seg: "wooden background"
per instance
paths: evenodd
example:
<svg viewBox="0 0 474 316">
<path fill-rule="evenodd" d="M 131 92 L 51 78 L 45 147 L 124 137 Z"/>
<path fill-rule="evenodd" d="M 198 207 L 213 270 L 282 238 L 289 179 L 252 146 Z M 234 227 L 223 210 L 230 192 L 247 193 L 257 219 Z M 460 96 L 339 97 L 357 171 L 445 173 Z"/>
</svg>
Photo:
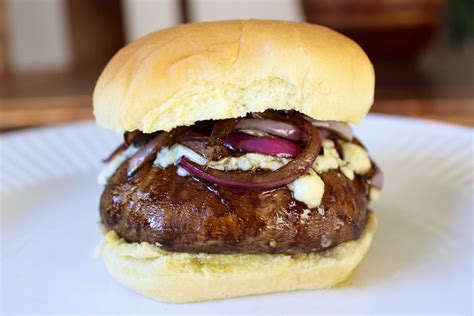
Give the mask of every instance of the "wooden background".
<svg viewBox="0 0 474 316">
<path fill-rule="evenodd" d="M 439 60 L 432 61 L 433 69 L 427 72 L 420 71 L 415 47 L 403 45 L 406 41 L 392 39 L 413 36 L 418 43 L 425 43 L 427 47 L 439 45 L 434 37 L 439 36 L 437 29 L 444 10 L 443 1 L 439 0 L 412 1 L 419 6 L 405 7 L 401 13 L 399 7 L 380 7 L 385 1 L 364 1 L 364 5 L 357 7 L 359 2 L 349 1 L 302 1 L 306 19 L 311 22 L 324 23 L 356 38 L 361 44 L 377 42 L 379 46 L 365 46 L 374 63 L 377 81 L 374 105 L 371 112 L 399 115 L 447 122 L 474 127 L 474 76 L 470 62 L 474 63 L 474 56 L 465 66 L 457 63 L 456 57 L 440 54 Z M 9 12 L 5 0 L 0 0 L 0 131 L 8 131 L 27 127 L 68 122 L 93 118 L 91 95 L 97 78 L 109 58 L 121 47 L 126 44 L 121 2 L 113 0 L 65 0 L 71 49 L 73 58 L 68 68 L 62 71 L 46 71 L 27 73 L 15 73 L 11 66 L 11 54 L 7 38 Z M 387 38 L 387 25 L 379 26 L 381 18 L 373 21 L 371 9 L 391 17 L 390 33 L 393 38 Z M 185 22 L 190 20 L 189 3 L 185 0 L 179 0 L 181 20 Z M 453 63 L 452 67 L 435 67 L 437 63 Z M 387 56 L 387 50 L 397 51 L 397 56 Z M 403 19 L 410 12 L 410 25 Z M 341 7 L 340 3 L 345 3 L 351 8 Z M 367 7 L 368 3 L 373 3 L 373 7 Z M 397 25 L 402 22 L 403 28 Z M 417 50 L 425 49 L 420 46 Z M 460 62 L 466 63 L 465 58 Z"/>
</svg>

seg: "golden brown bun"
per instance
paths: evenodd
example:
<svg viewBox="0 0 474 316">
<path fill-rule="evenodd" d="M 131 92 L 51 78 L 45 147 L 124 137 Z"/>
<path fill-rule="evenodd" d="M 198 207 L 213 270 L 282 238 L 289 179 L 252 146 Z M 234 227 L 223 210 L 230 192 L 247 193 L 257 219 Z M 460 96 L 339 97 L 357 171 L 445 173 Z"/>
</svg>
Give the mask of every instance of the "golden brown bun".
<svg viewBox="0 0 474 316">
<path fill-rule="evenodd" d="M 358 240 L 346 242 L 335 247 L 321 252 L 296 255 L 280 255 L 262 254 L 258 255 L 240 254 L 203 254 L 177 253 L 164 251 L 148 243 L 134 244 L 127 243 L 119 238 L 113 231 L 107 233 L 104 242 L 99 249 L 109 273 L 126 286 L 146 296 L 162 302 L 177 303 L 185 303 L 283 291 L 318 289 L 331 287 L 346 280 L 368 250 L 377 227 L 376 216 L 370 211 L 365 231 Z"/>
<path fill-rule="evenodd" d="M 330 29 L 313 24 L 263 20 L 229 21 L 186 24 L 152 33 L 128 45 L 119 51 L 108 64 L 98 80 L 93 97 L 94 113 L 99 125 L 117 131 L 131 131 L 137 129 L 147 132 L 172 129 L 177 126 L 190 125 L 199 120 L 232 118 L 242 116 L 249 112 L 261 112 L 267 109 L 295 109 L 316 119 L 341 121 L 357 123 L 365 116 L 373 102 L 374 88 L 374 73 L 372 65 L 363 50 L 352 40 Z"/>
</svg>

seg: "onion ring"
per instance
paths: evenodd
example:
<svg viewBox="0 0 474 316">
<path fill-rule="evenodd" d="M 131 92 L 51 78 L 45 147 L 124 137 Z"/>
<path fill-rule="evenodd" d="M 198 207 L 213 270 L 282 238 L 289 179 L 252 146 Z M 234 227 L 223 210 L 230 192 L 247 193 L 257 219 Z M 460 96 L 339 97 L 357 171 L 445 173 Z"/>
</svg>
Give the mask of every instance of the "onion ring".
<svg viewBox="0 0 474 316">
<path fill-rule="evenodd" d="M 240 133 L 233 133 L 224 140 L 223 145 L 233 150 L 237 150 L 247 152 L 254 152 L 272 156 L 283 157 L 289 157 L 293 158 L 299 155 L 301 151 L 301 148 L 292 142 L 282 138 L 263 136 L 256 136 Z"/>
<path fill-rule="evenodd" d="M 165 132 L 161 132 L 150 141 L 138 150 L 130 159 L 128 163 L 127 175 L 130 177 L 145 163 L 153 159 L 156 155 L 160 148 L 164 146 L 168 142 L 170 133 Z"/>
<path fill-rule="evenodd" d="M 299 128 L 293 125 L 284 122 L 267 119 L 254 119 L 249 118 L 247 119 L 243 119 L 234 127 L 237 129 L 253 129 L 262 131 L 269 134 L 281 137 L 292 140 L 302 140 L 305 135 L 303 131 Z"/>
<path fill-rule="evenodd" d="M 303 116 L 303 117 L 312 123 L 315 127 L 329 130 L 336 133 L 337 134 L 347 140 L 351 142 L 354 137 L 353 132 L 351 127 L 347 123 L 335 121 L 326 121 L 316 120 L 308 116 L 304 115 Z"/>
<path fill-rule="evenodd" d="M 218 145 L 222 144 L 222 142 L 235 128 L 235 126 L 239 123 L 239 119 L 227 119 L 225 120 L 217 121 L 214 123 L 212 131 L 210 137 L 210 144 L 213 145 Z"/>
<path fill-rule="evenodd" d="M 303 119 L 297 118 L 291 118 L 291 121 L 302 128 L 306 135 L 307 140 L 306 145 L 298 157 L 279 169 L 272 171 L 265 171 L 256 173 L 236 171 L 221 171 L 197 164 L 183 157 L 179 163 L 182 167 L 197 178 L 215 184 L 229 188 L 251 190 L 262 190 L 271 189 L 283 186 L 292 182 L 307 172 L 312 165 L 319 153 L 321 147 L 321 143 L 318 131 L 311 123 Z"/>
</svg>

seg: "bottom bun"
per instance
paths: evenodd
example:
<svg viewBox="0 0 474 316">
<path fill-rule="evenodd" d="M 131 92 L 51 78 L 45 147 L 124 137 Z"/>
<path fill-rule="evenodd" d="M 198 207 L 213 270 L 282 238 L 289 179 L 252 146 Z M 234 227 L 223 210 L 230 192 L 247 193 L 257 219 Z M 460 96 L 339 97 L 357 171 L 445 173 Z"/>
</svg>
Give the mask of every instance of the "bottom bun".
<svg viewBox="0 0 474 316">
<path fill-rule="evenodd" d="M 367 224 L 363 233 L 359 239 L 343 243 L 335 247 L 319 252 L 294 255 L 276 254 L 217 254 L 168 252 L 148 243 L 128 243 L 118 237 L 115 232 L 109 231 L 105 236 L 105 240 L 98 250 L 103 257 L 108 272 L 124 285 L 146 296 L 162 302 L 175 303 L 185 303 L 242 296 L 285 291 L 318 289 L 331 287 L 346 280 L 362 259 L 369 247 L 377 227 L 377 220 L 373 213 L 369 211 Z"/>
</svg>

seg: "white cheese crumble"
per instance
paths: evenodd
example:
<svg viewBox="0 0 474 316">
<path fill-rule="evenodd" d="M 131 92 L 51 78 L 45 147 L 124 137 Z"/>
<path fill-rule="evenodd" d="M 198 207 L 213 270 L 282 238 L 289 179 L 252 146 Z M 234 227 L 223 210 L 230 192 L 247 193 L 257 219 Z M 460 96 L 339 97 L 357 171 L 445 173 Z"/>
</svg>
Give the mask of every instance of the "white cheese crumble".
<svg viewBox="0 0 474 316">
<path fill-rule="evenodd" d="M 314 170 L 310 169 L 309 173 L 299 178 L 292 183 L 287 185 L 287 186 L 293 193 L 295 199 L 304 203 L 310 208 L 314 208 L 320 205 L 324 191 L 324 183 L 317 173 Z"/>
<path fill-rule="evenodd" d="M 101 185 L 105 186 L 109 178 L 111 177 L 124 161 L 138 151 L 138 148 L 134 146 L 129 146 L 127 149 L 116 155 L 112 159 L 112 160 L 105 164 L 101 171 L 99 173 L 97 177 L 97 182 Z"/>
<path fill-rule="evenodd" d="M 380 195 L 380 189 L 373 187 L 371 187 L 369 191 L 369 197 L 370 201 L 375 201 L 379 199 Z"/>
<path fill-rule="evenodd" d="M 313 164 L 313 168 L 316 172 L 321 173 L 327 171 L 331 169 L 336 169 L 344 162 L 340 158 L 338 153 L 332 140 L 326 139 L 322 141 L 323 155 L 319 155 Z"/>
<path fill-rule="evenodd" d="M 285 158 L 266 155 L 255 153 L 248 153 L 238 157 L 227 157 L 222 159 L 218 161 L 209 161 L 206 165 L 214 169 L 230 171 L 235 170 L 240 170 L 245 171 L 257 169 L 270 170 L 274 171 L 280 168 L 288 163 L 290 159 Z"/>
<path fill-rule="evenodd" d="M 333 141 L 328 139 L 322 140 L 323 155 L 319 155 L 313 164 L 313 169 L 319 173 L 325 172 L 331 169 L 339 169 L 348 179 L 353 180 L 356 174 L 364 174 L 370 170 L 371 164 L 368 154 L 363 147 L 352 143 L 340 141 L 340 143 L 344 153 L 344 160 L 341 159 Z"/>
<path fill-rule="evenodd" d="M 355 174 L 354 176 L 354 171 L 348 166 L 341 166 L 340 169 L 341 171 L 348 179 L 353 180 L 354 180 Z"/>
<path fill-rule="evenodd" d="M 319 155 L 313 164 L 313 168 L 316 172 L 321 173 L 325 172 L 332 169 L 339 169 L 348 179 L 353 180 L 354 178 L 354 172 L 350 165 L 349 165 L 347 161 L 341 159 L 337 150 L 336 149 L 334 141 L 328 139 L 322 140 L 323 155 Z"/>
<path fill-rule="evenodd" d="M 364 148 L 356 144 L 352 143 L 345 142 L 341 144 L 344 154 L 344 159 L 348 164 L 351 169 L 357 174 L 365 174 L 370 170 L 371 166 L 371 162 L 367 152 Z"/>
<path fill-rule="evenodd" d="M 184 177 L 189 175 L 189 172 L 180 166 L 178 166 L 177 169 L 177 171 L 176 171 L 179 176 Z"/>
<path fill-rule="evenodd" d="M 202 165 L 206 163 L 207 159 L 195 152 L 189 148 L 179 144 L 174 144 L 171 148 L 165 147 L 158 153 L 156 158 L 154 164 L 159 166 L 164 169 L 171 165 L 175 164 L 183 156 L 196 163 Z M 178 175 L 185 174 L 181 172 L 182 173 Z"/>
</svg>

